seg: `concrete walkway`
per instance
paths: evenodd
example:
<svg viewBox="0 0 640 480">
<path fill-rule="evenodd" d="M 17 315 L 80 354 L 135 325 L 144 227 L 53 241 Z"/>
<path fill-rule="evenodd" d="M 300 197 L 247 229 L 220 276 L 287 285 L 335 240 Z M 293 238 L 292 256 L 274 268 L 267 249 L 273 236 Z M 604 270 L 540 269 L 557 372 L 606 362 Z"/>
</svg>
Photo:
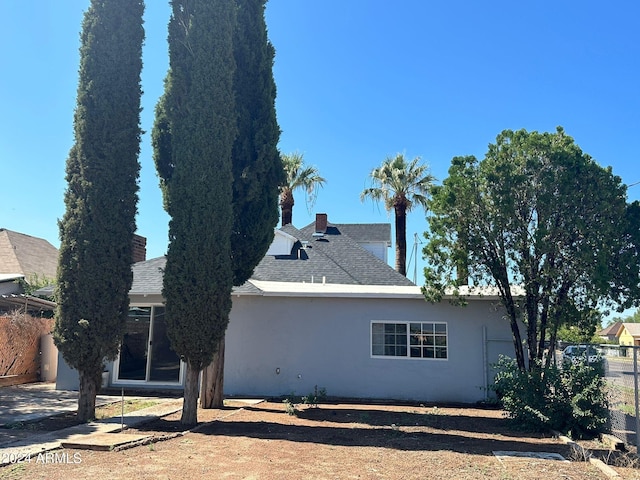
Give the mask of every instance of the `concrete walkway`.
<svg viewBox="0 0 640 480">
<path fill-rule="evenodd" d="M 55 383 L 46 383 L 40 382 L 6 387 L 0 387 L 0 427 L 21 422 L 26 422 L 71 411 L 77 411 L 78 391 L 55 390 Z M 121 400 L 121 396 L 98 395 L 96 399 L 96 407 Z"/>
<path fill-rule="evenodd" d="M 40 453 L 59 448 L 63 442 L 78 435 L 86 436 L 97 434 L 120 432 L 122 427 L 120 416 L 99 421 L 74 426 L 53 432 L 39 432 L 26 429 L 0 429 L 0 466 L 13 462 L 20 458 L 36 458 Z M 29 421 L 70 411 L 75 411 L 77 407 L 77 392 L 56 391 L 50 384 L 30 384 L 17 386 L 0 388 L 0 424 L 9 424 L 18 422 Z M 133 427 L 180 410 L 179 399 L 173 398 L 153 398 L 159 404 L 124 415 L 124 428 Z M 104 404 L 120 401 L 122 397 L 100 395 L 96 404 Z M 126 400 L 141 397 L 125 397 Z"/>
</svg>

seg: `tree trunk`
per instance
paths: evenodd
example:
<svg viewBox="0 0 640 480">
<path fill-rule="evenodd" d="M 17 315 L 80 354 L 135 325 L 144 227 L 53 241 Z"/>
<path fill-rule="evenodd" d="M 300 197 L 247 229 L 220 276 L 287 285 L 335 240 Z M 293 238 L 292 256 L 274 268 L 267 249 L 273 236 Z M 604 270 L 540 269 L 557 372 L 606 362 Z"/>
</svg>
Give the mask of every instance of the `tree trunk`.
<svg viewBox="0 0 640 480">
<path fill-rule="evenodd" d="M 184 391 L 184 399 L 181 419 L 181 423 L 185 425 L 193 425 L 197 424 L 198 383 L 198 381 L 200 370 L 193 367 L 191 363 L 187 362 Z"/>
<path fill-rule="evenodd" d="M 469 285 L 469 267 L 467 258 L 468 252 L 468 235 L 466 229 L 465 229 L 458 232 L 457 247 L 459 250 L 460 257 L 456 263 L 456 275 L 457 285 Z"/>
<path fill-rule="evenodd" d="M 406 205 L 398 200 L 394 206 L 395 216 L 395 230 L 396 249 L 395 270 L 406 277 Z"/>
<path fill-rule="evenodd" d="M 525 359 L 520 331 L 517 320 L 517 310 L 511 293 L 506 290 L 510 287 L 506 284 L 503 302 L 505 305 L 509 319 L 511 328 L 515 354 L 518 367 L 521 371 L 525 371 Z"/>
<path fill-rule="evenodd" d="M 225 341 L 224 337 L 218 343 L 216 354 L 215 352 L 212 362 L 203 370 L 203 375 L 200 396 L 200 405 L 202 409 L 222 408 L 224 398 L 223 394 Z"/>
<path fill-rule="evenodd" d="M 95 411 L 96 397 L 99 384 L 101 381 L 101 375 L 98 380 L 97 375 L 93 375 L 83 371 L 79 371 L 79 391 L 77 417 L 79 421 L 86 422 L 95 419 Z"/>
<path fill-rule="evenodd" d="M 282 226 L 292 223 L 292 211 L 294 204 L 294 200 L 293 193 L 289 190 L 285 190 L 281 193 L 280 204 L 282 215 Z"/>
</svg>

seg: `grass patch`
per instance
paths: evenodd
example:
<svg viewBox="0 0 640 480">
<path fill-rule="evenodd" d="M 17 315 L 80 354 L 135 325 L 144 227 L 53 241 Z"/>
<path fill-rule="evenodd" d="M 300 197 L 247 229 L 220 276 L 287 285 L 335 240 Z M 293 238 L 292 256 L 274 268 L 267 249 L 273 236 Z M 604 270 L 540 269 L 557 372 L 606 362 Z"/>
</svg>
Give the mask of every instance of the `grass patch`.
<svg viewBox="0 0 640 480">
<path fill-rule="evenodd" d="M 100 420 L 120 416 L 122 412 L 122 402 L 116 402 L 110 404 L 104 405 L 96 408 L 96 420 Z M 157 401 L 145 399 L 133 399 L 124 401 L 124 414 L 143 409 L 159 404 Z"/>
</svg>

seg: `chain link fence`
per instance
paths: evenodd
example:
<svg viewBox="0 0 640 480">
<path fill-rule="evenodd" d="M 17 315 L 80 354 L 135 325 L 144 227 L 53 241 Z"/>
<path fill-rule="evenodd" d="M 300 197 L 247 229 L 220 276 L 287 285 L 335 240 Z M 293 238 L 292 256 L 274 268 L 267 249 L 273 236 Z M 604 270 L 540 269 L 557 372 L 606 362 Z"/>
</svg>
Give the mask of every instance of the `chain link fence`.
<svg viewBox="0 0 640 480">
<path fill-rule="evenodd" d="M 638 447 L 640 442 L 639 435 L 640 431 L 638 411 L 639 407 L 638 376 L 638 364 L 640 353 L 640 346 L 601 345 L 597 348 L 605 360 L 605 376 L 607 383 L 610 418 L 610 433 L 627 444 Z"/>
<path fill-rule="evenodd" d="M 640 346 L 628 346 L 608 344 L 581 346 L 598 355 L 598 362 L 601 357 L 604 364 L 605 377 L 609 404 L 609 423 L 608 427 L 609 433 L 625 443 L 636 447 L 640 446 L 640 430 L 638 378 L 639 378 Z M 564 361 L 570 361 L 570 357 L 558 349 L 556 359 L 559 365 Z"/>
</svg>

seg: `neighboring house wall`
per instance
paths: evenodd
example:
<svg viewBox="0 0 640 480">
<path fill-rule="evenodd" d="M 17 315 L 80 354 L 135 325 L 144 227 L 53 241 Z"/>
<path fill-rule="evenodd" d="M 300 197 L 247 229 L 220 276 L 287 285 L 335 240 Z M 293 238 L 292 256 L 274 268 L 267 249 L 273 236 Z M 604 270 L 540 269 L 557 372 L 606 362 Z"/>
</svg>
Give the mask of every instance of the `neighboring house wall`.
<svg viewBox="0 0 640 480">
<path fill-rule="evenodd" d="M 257 297 L 246 296 L 235 299 L 226 339 L 225 392 L 231 395 L 272 396 L 310 393 L 316 386 L 326 389 L 328 396 L 399 399 L 411 399 L 429 402 L 473 402 L 485 399 L 487 382 L 494 376 L 487 367 L 497 361 L 499 353 L 513 356 L 513 346 L 508 325 L 490 301 L 473 301 L 466 307 L 454 307 L 445 302 L 433 306 L 422 300 L 296 298 Z M 447 360 L 385 357 L 371 357 L 371 321 L 446 322 L 448 331 L 448 356 Z"/>
<path fill-rule="evenodd" d="M 640 324 L 623 324 L 619 337 L 619 345 L 640 345 Z"/>
</svg>

